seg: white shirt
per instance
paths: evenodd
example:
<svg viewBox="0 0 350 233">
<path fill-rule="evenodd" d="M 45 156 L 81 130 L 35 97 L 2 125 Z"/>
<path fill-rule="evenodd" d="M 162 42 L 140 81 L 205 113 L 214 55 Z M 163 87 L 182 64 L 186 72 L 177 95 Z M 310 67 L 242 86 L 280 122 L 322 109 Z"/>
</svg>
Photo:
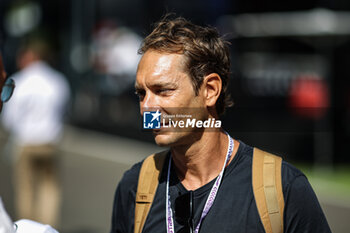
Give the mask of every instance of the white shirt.
<svg viewBox="0 0 350 233">
<path fill-rule="evenodd" d="M 13 224 L 4 207 L 3 204 L 1 197 L 0 198 L 0 233 L 15 233 L 15 230 Z"/>
<path fill-rule="evenodd" d="M 58 233 L 58 231 L 57 231 L 49 225 L 45 225 L 31 220 L 26 219 L 22 219 L 20 220 L 15 222 L 18 228 L 17 227 L 16 233 Z"/>
<path fill-rule="evenodd" d="M 4 207 L 1 197 L 0 198 L 0 233 L 58 233 L 58 231 L 57 231 L 49 225 L 45 225 L 31 220 L 26 219 L 22 219 L 18 221 L 14 222 L 16 223 L 16 228 L 14 225 L 12 221 L 8 215 Z"/>
<path fill-rule="evenodd" d="M 4 105 L 2 114 L 4 127 L 8 129 L 12 134 L 17 143 L 21 145 L 37 145 L 51 143 L 55 143 L 59 140 L 62 130 L 63 125 L 62 118 L 70 93 L 68 84 L 65 77 L 60 73 L 56 71 L 44 62 L 39 61 L 31 64 L 12 76 L 15 81 L 16 87 L 12 97 L 8 103 Z"/>
</svg>

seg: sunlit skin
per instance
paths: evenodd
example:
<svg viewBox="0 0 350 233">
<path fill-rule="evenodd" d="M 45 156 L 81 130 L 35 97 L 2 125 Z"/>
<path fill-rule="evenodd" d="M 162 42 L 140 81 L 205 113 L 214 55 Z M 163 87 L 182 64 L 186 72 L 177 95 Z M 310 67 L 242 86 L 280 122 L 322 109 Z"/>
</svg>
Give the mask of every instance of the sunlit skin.
<svg viewBox="0 0 350 233">
<path fill-rule="evenodd" d="M 0 94 L 3 87 L 4 83 L 6 79 L 7 75 L 4 68 L 2 57 L 1 53 L 0 56 Z M 2 103 L 0 100 L 0 112 L 2 108 Z"/>
<path fill-rule="evenodd" d="M 135 86 L 136 92 L 140 98 L 140 106 L 141 116 L 143 112 L 153 108 L 159 108 L 161 112 L 172 115 L 178 113 L 177 111 L 183 108 L 197 108 L 203 106 L 203 99 L 195 95 L 191 82 L 187 74 L 183 70 L 181 60 L 183 59 L 182 55 L 175 54 L 169 55 L 163 55 L 153 52 L 147 52 L 143 57 L 140 62 L 137 74 L 137 78 Z M 161 130 L 154 130 L 155 138 L 156 143 L 161 146 L 175 146 L 181 144 L 181 139 L 184 139 L 184 136 L 189 135 L 189 132 L 177 132 Z M 200 112 L 201 118 L 208 118 L 207 114 L 204 112 Z"/>
<path fill-rule="evenodd" d="M 215 73 L 205 76 L 201 87 L 196 95 L 189 75 L 185 72 L 184 65 L 184 55 L 176 54 L 161 53 L 153 50 L 148 50 L 141 59 L 138 67 L 135 85 L 136 92 L 140 99 L 140 111 L 141 115 L 150 108 L 158 108 L 162 113 L 173 114 L 177 114 L 174 109 L 189 108 L 202 109 L 195 114 L 202 119 L 214 118 L 218 119 L 215 108 L 215 104 L 221 91 L 221 79 L 219 75 Z M 227 135 L 220 129 L 204 130 L 200 132 L 182 131 L 178 132 L 157 130 L 154 131 L 155 139 L 156 143 L 160 146 L 170 147 L 177 174 L 184 186 L 189 190 L 194 190 L 204 185 L 214 179 L 219 174 L 224 163 L 227 150 L 228 140 Z M 236 152 L 239 144 L 236 140 L 233 156 Z"/>
<path fill-rule="evenodd" d="M 17 66 L 20 70 L 24 69 L 25 68 L 31 64 L 37 61 L 38 61 L 42 60 L 38 53 L 29 48 L 28 49 L 21 51 L 19 56 L 18 56 L 16 60 Z"/>
</svg>

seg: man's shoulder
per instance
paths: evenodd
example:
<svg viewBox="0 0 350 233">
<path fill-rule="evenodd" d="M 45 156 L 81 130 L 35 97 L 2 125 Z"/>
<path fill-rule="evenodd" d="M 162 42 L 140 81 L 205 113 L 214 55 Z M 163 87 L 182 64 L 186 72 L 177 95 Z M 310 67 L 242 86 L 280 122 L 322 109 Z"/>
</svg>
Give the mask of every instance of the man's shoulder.
<svg viewBox="0 0 350 233">
<path fill-rule="evenodd" d="M 124 189 L 125 188 L 134 188 L 136 191 L 139 176 L 140 170 L 142 166 L 142 164 L 144 160 L 141 161 L 135 164 L 123 174 L 123 176 L 119 183 L 119 187 Z"/>
<path fill-rule="evenodd" d="M 307 178 L 302 171 L 301 171 L 293 165 L 283 160 L 282 163 L 282 169 L 281 173 L 282 177 L 282 183 L 284 196 L 290 189 L 292 185 L 300 185 L 304 187 L 305 186 L 309 185 Z"/>
<path fill-rule="evenodd" d="M 281 172 L 283 187 L 289 186 L 292 182 L 293 183 L 296 178 L 301 177 L 306 178 L 304 174 L 300 170 L 290 163 L 283 159 L 283 156 L 277 154 L 271 153 L 277 156 L 282 157 L 282 167 Z M 245 155 L 244 158 L 249 160 L 249 163 L 252 163 L 254 147 L 248 145 L 241 142 L 240 141 L 240 145 L 242 146 L 242 154 Z"/>
<path fill-rule="evenodd" d="M 284 177 L 288 178 L 292 180 L 296 178 L 297 177 L 301 176 L 305 176 L 304 173 L 297 168 L 295 166 L 284 160 L 282 160 L 282 177 Z"/>
<path fill-rule="evenodd" d="M 152 154 L 147 156 L 141 161 L 136 163 L 129 169 L 124 173 L 122 178 L 119 183 L 119 188 L 124 190 L 125 189 L 130 189 L 135 191 L 137 190 L 137 186 L 138 184 L 140 171 L 143 163 L 147 158 L 153 155 L 154 154 Z M 163 151 L 156 154 L 158 154 L 161 156 L 166 156 L 168 149 L 167 151 Z"/>
</svg>

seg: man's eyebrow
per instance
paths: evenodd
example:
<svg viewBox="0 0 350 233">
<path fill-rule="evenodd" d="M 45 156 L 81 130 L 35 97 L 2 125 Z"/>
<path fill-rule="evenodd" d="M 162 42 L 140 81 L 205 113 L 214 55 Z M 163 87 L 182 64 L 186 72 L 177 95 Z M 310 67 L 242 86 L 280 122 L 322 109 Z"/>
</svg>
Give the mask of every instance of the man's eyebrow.
<svg viewBox="0 0 350 233">
<path fill-rule="evenodd" d="M 134 86 L 135 90 L 139 91 L 137 90 L 143 90 L 144 88 L 140 85 L 137 83 L 136 82 Z"/>
<path fill-rule="evenodd" d="M 177 87 L 177 84 L 176 84 L 172 82 L 156 82 L 158 83 L 150 84 L 151 88 L 155 88 L 170 87 Z M 135 83 L 135 90 L 137 91 L 141 91 L 145 89 L 140 85 L 137 83 Z"/>
<path fill-rule="evenodd" d="M 154 88 L 169 87 L 177 87 L 177 84 L 176 84 L 172 82 L 157 82 L 159 83 L 155 83 L 150 86 Z"/>
</svg>

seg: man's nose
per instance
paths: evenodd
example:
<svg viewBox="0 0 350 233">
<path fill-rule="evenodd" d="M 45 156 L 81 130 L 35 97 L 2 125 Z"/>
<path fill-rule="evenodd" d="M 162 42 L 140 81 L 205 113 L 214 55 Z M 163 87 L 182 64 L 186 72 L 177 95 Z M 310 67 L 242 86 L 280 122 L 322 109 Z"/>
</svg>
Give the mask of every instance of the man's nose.
<svg viewBox="0 0 350 233">
<path fill-rule="evenodd" d="M 151 93 L 146 93 L 145 97 L 144 98 L 140 103 L 140 112 L 142 116 L 143 114 L 143 112 L 146 111 L 152 111 L 159 108 L 158 104 L 157 97 Z"/>
</svg>

